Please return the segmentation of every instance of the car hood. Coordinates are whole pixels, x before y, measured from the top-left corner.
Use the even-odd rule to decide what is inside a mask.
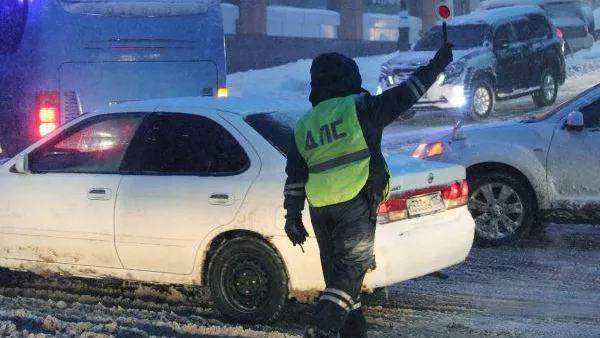
[[[498,122],[494,122],[482,124],[476,124],[463,126],[459,129],[459,133],[468,139],[470,136],[483,135],[481,136],[490,135],[508,134],[517,133],[522,133],[524,129],[531,130],[536,129],[537,123],[528,123],[517,121],[500,121]],[[446,130],[435,133],[431,133],[420,141],[425,143],[444,140],[448,140],[452,138],[454,134],[453,128],[450,127]]]
[[[435,56],[436,51],[408,51],[406,52],[400,52],[386,62],[387,66],[394,69],[415,69],[421,66],[428,64],[431,59]],[[453,50],[453,56],[454,62],[459,61],[467,61],[480,55],[485,53],[489,53],[489,49],[484,46],[467,50]]]

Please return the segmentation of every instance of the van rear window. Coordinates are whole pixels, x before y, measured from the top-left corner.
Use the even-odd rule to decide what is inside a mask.
[[[0,54],[10,53],[15,52],[19,45],[20,45],[27,21],[27,15],[28,5],[27,1],[19,0],[3,0],[0,3]]]
[[[72,13],[79,14],[109,16],[128,17],[161,17],[188,16],[202,14],[207,12],[210,4],[219,0],[61,0],[61,4],[66,11]]]

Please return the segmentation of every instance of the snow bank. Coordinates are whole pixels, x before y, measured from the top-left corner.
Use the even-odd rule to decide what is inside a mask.
[[[296,62],[272,68],[242,72],[229,75],[227,81],[230,92],[230,96],[256,96],[272,98],[289,99],[302,99],[307,100],[310,92],[310,68],[312,60],[303,59]],[[381,65],[395,54],[391,54],[360,58],[355,59],[359,66],[363,81],[363,87],[372,93],[376,92],[378,78]]]

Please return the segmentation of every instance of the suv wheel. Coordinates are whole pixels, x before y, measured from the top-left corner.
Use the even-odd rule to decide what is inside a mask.
[[[470,116],[476,120],[481,120],[487,118],[492,113],[495,101],[495,93],[492,85],[490,81],[484,78],[480,78],[473,82],[472,90],[470,95],[469,110]]]
[[[542,72],[540,87],[540,90],[534,94],[532,96],[534,102],[537,106],[542,107],[552,105],[556,101],[558,89],[558,84],[556,78],[554,74],[550,69],[547,69]]]
[[[278,318],[288,298],[288,278],[282,261],[273,249],[259,239],[251,237],[240,237],[225,242],[215,254],[210,263],[208,274],[210,291],[216,307],[221,313],[231,321],[245,323],[260,323],[273,321]]]
[[[469,210],[476,223],[475,236],[475,243],[479,246],[486,246],[512,244],[522,237],[533,224],[533,218],[534,206],[533,197],[523,184],[506,173],[498,172],[490,172],[473,177],[468,205]]]

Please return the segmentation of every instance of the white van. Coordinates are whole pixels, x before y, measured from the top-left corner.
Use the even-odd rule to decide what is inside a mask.
[[[226,77],[223,27],[219,0],[2,0],[0,7],[0,143],[5,153],[14,153],[73,118],[107,104],[142,99],[183,96],[225,96],[227,91],[225,84]]]

